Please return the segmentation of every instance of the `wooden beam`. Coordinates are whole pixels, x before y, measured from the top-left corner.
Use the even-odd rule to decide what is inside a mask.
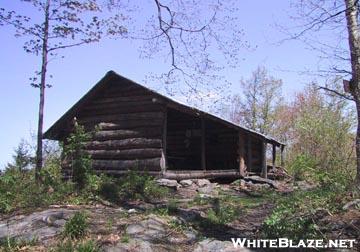
[[[284,164],[285,160],[284,155],[284,147],[286,146],[282,145],[281,146],[281,151],[280,156],[281,164],[280,164],[282,168],[284,168]]]
[[[252,144],[251,137],[248,133],[247,138],[247,168],[248,172],[251,172],[252,170]]]
[[[209,170],[205,171],[199,170],[167,170],[163,175],[164,178],[171,179],[177,179],[179,180],[184,179],[188,179],[209,178],[207,179],[216,178],[221,178],[219,177],[228,178],[238,178],[239,176],[239,171],[234,169],[232,170]]]
[[[203,170],[206,170],[206,137],[205,124],[205,120],[202,116],[201,118],[201,165]]]
[[[241,177],[245,177],[246,170],[245,161],[245,142],[244,138],[245,138],[244,134],[243,134],[239,132],[238,137],[238,146],[239,164],[239,172]]]
[[[261,151],[261,177],[266,178],[267,178],[267,173],[266,156],[266,150],[267,144],[264,140],[261,145],[262,146]]]
[[[272,144],[272,167],[274,171],[276,167],[276,145],[274,144]]]
[[[162,173],[165,173],[167,168],[167,109],[165,109],[164,113],[164,117],[162,131],[163,135],[162,136],[162,150],[160,164],[161,169]]]

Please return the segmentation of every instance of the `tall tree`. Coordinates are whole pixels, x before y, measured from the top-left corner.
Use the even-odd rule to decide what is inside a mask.
[[[125,34],[127,31],[122,25],[123,16],[119,15],[108,17],[104,20],[98,16],[101,11],[99,4],[94,0],[21,0],[32,7],[33,16],[29,16],[2,8],[0,8],[0,25],[11,25],[15,30],[15,36],[22,36],[28,38],[24,45],[24,50],[28,53],[34,54],[41,57],[41,68],[31,80],[31,85],[39,89],[39,103],[38,118],[37,141],[36,162],[35,177],[39,180],[39,173],[41,169],[43,160],[43,149],[42,145],[45,95],[45,89],[51,85],[48,82],[48,66],[50,59],[57,56],[58,51],[99,41],[104,36],[110,35],[112,36]],[[37,21],[38,17],[42,17],[42,21]]]
[[[241,80],[242,95],[235,95],[232,100],[232,105],[230,113],[230,119],[235,122],[265,134],[270,134],[274,124],[274,113],[277,107],[280,103],[282,99],[281,89],[282,85],[282,81],[270,75],[264,67],[259,66],[252,74],[251,78],[245,80]]]
[[[322,57],[331,60],[328,70],[321,69],[322,72],[340,74],[343,76],[351,76],[348,89],[347,87],[344,93],[325,86],[319,87],[329,92],[341,96],[342,98],[354,101],[357,112],[357,120],[358,124],[356,138],[355,140],[357,161],[356,166],[357,174],[355,180],[356,187],[360,190],[360,55],[359,12],[360,5],[358,0],[334,0],[330,1],[316,0],[304,0],[294,3],[298,13],[294,20],[301,24],[296,32],[286,29],[290,34],[290,38],[302,40],[313,49],[321,53]],[[330,41],[323,31],[329,31],[335,35]]]

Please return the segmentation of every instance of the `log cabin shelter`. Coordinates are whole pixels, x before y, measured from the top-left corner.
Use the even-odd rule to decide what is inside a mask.
[[[123,77],[110,70],[98,83],[45,132],[44,138],[62,141],[66,144],[66,139],[72,131],[74,118],[89,131],[97,129],[93,135],[92,140],[86,143],[86,151],[91,155],[92,167],[96,173],[105,173],[115,175],[121,175],[132,169],[159,177],[173,179],[201,178],[240,177],[250,174],[257,174],[266,178],[269,168],[275,166],[277,152],[280,151],[281,165],[283,165],[283,158],[284,144],[272,138],[200,110],[183,104]],[[266,151],[268,145],[272,146],[272,163],[267,165]],[[70,171],[63,167],[65,174]]]

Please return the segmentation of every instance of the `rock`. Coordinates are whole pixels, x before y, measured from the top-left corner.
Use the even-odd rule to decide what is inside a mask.
[[[132,224],[127,227],[126,232],[130,237],[142,240],[149,241],[155,240],[164,239],[166,232],[167,222],[164,220],[154,215],[149,215],[149,218],[138,223]]]
[[[235,248],[232,242],[230,241],[223,241],[206,239],[198,243],[194,250],[192,251],[197,252],[237,252],[241,251],[245,252],[246,251],[251,251],[245,248]]]
[[[41,243],[46,244],[47,240],[54,237],[62,232],[63,227],[66,221],[75,211],[70,209],[56,208],[58,209],[50,209],[39,212],[35,212],[31,214],[26,216],[22,215],[14,217],[10,219],[6,220],[0,222],[0,240],[9,237],[13,237],[18,239],[30,241],[30,240],[37,239]]]
[[[135,251],[148,252],[152,252],[154,251],[151,246],[151,244],[147,241],[140,240],[136,239],[132,239],[134,240],[131,240],[127,243],[118,242],[116,245],[111,246],[107,245],[108,246],[103,246],[102,249],[105,252],[126,252]]]
[[[213,193],[215,188],[216,188],[216,184],[208,184],[206,185],[198,188],[197,191],[202,194],[206,194],[209,195]]]
[[[135,209],[129,209],[128,212],[130,214],[137,213],[137,210]]]
[[[181,180],[180,183],[183,187],[188,187],[192,185],[193,183],[193,181],[191,180]]]
[[[166,179],[162,178],[163,179],[159,179],[155,181],[161,186],[163,186],[171,188],[176,190],[177,189],[182,186],[175,180]]]
[[[259,176],[248,176],[250,177],[246,177],[243,179],[247,182],[257,183],[264,184],[268,184],[272,187],[276,189],[278,188],[278,183],[276,181],[269,179],[263,178]]]
[[[343,210],[347,210],[351,208],[353,208],[360,207],[360,199],[356,199],[354,200],[350,202],[349,202],[343,206]]]
[[[188,230],[183,232],[185,233],[184,234],[188,241],[188,243],[191,243],[197,240],[197,236],[195,232]]]
[[[203,186],[211,184],[211,182],[209,180],[205,179],[198,179],[196,182],[199,187],[203,187]]]

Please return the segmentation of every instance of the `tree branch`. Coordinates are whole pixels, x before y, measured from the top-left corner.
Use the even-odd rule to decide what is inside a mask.
[[[354,100],[352,97],[345,94],[339,92],[333,89],[327,88],[329,87],[320,86],[316,89],[321,90],[319,89],[324,90],[327,92],[333,93],[334,94],[338,96],[347,100],[355,101]]]

